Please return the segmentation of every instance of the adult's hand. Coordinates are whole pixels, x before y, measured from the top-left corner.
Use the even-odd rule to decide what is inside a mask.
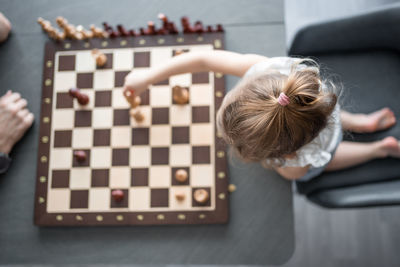
[[[32,124],[34,119],[34,115],[26,108],[27,104],[27,101],[21,97],[20,93],[15,93],[8,91],[5,95],[0,98],[0,152],[8,154],[11,150],[17,141],[18,142],[27,130]]]
[[[10,31],[11,31],[11,24],[9,20],[0,12],[0,42],[2,42],[6,40],[8,36]]]

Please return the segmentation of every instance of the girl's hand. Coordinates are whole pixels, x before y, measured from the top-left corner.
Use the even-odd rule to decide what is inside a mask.
[[[150,84],[147,73],[131,71],[125,78],[124,88],[124,94],[125,96],[129,95],[129,97],[130,97],[135,94],[139,96],[139,95],[147,89]]]

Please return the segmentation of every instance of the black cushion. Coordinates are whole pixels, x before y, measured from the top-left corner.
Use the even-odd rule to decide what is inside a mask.
[[[396,116],[400,120],[400,30],[398,26],[400,22],[400,5],[393,8],[381,10],[360,16],[310,26],[301,30],[296,36],[289,51],[292,56],[300,55],[314,58],[321,64],[323,76],[330,78],[343,87],[340,102],[342,109],[352,112],[369,113],[386,106],[391,108]],[[306,194],[311,201],[327,207],[356,207],[382,205],[399,204],[400,185],[397,181],[400,177],[400,159],[387,158],[385,159],[377,159],[361,165],[344,170],[332,172],[325,172],[308,182],[297,182],[298,193]],[[362,142],[369,142],[382,139],[386,136],[394,136],[400,140],[400,121],[395,126],[387,130],[369,134],[344,133],[344,140]],[[385,188],[390,189],[391,194],[385,195]],[[393,197],[393,192],[397,192],[399,196]],[[393,184],[397,186],[390,187]]]

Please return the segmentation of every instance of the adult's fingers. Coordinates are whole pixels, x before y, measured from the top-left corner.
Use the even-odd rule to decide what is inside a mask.
[[[20,98],[21,100],[21,95],[18,93],[12,93],[12,94],[8,96],[5,100],[6,103],[9,104],[7,103],[12,103],[18,101]]]
[[[14,104],[16,106],[17,110],[20,110],[26,107],[27,106],[27,102],[26,99],[20,98],[22,99],[17,100]]]
[[[25,119],[26,116],[30,114],[28,113],[30,113],[28,109],[23,109],[19,111],[18,110],[17,116],[22,119]]]
[[[32,124],[34,119],[34,115],[31,113],[29,113],[24,119],[23,121],[25,128],[29,128]]]

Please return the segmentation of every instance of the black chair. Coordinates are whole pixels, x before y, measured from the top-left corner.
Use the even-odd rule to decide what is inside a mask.
[[[400,4],[396,4],[389,7],[351,17],[319,23],[304,27],[297,32],[288,52],[290,56],[312,57],[321,64],[323,77],[334,73],[333,79],[341,82],[344,89],[340,101],[342,109],[352,112],[368,113],[386,106],[390,107],[395,113],[398,121],[395,126],[387,130],[370,134],[362,134],[344,133],[344,140],[366,142],[381,139],[390,135],[400,139]],[[344,170],[332,172],[325,172],[308,182],[296,182],[298,192],[305,195],[311,201],[322,206],[332,208],[340,208],[363,207],[400,204],[400,159],[388,158],[374,160],[364,164]]]

